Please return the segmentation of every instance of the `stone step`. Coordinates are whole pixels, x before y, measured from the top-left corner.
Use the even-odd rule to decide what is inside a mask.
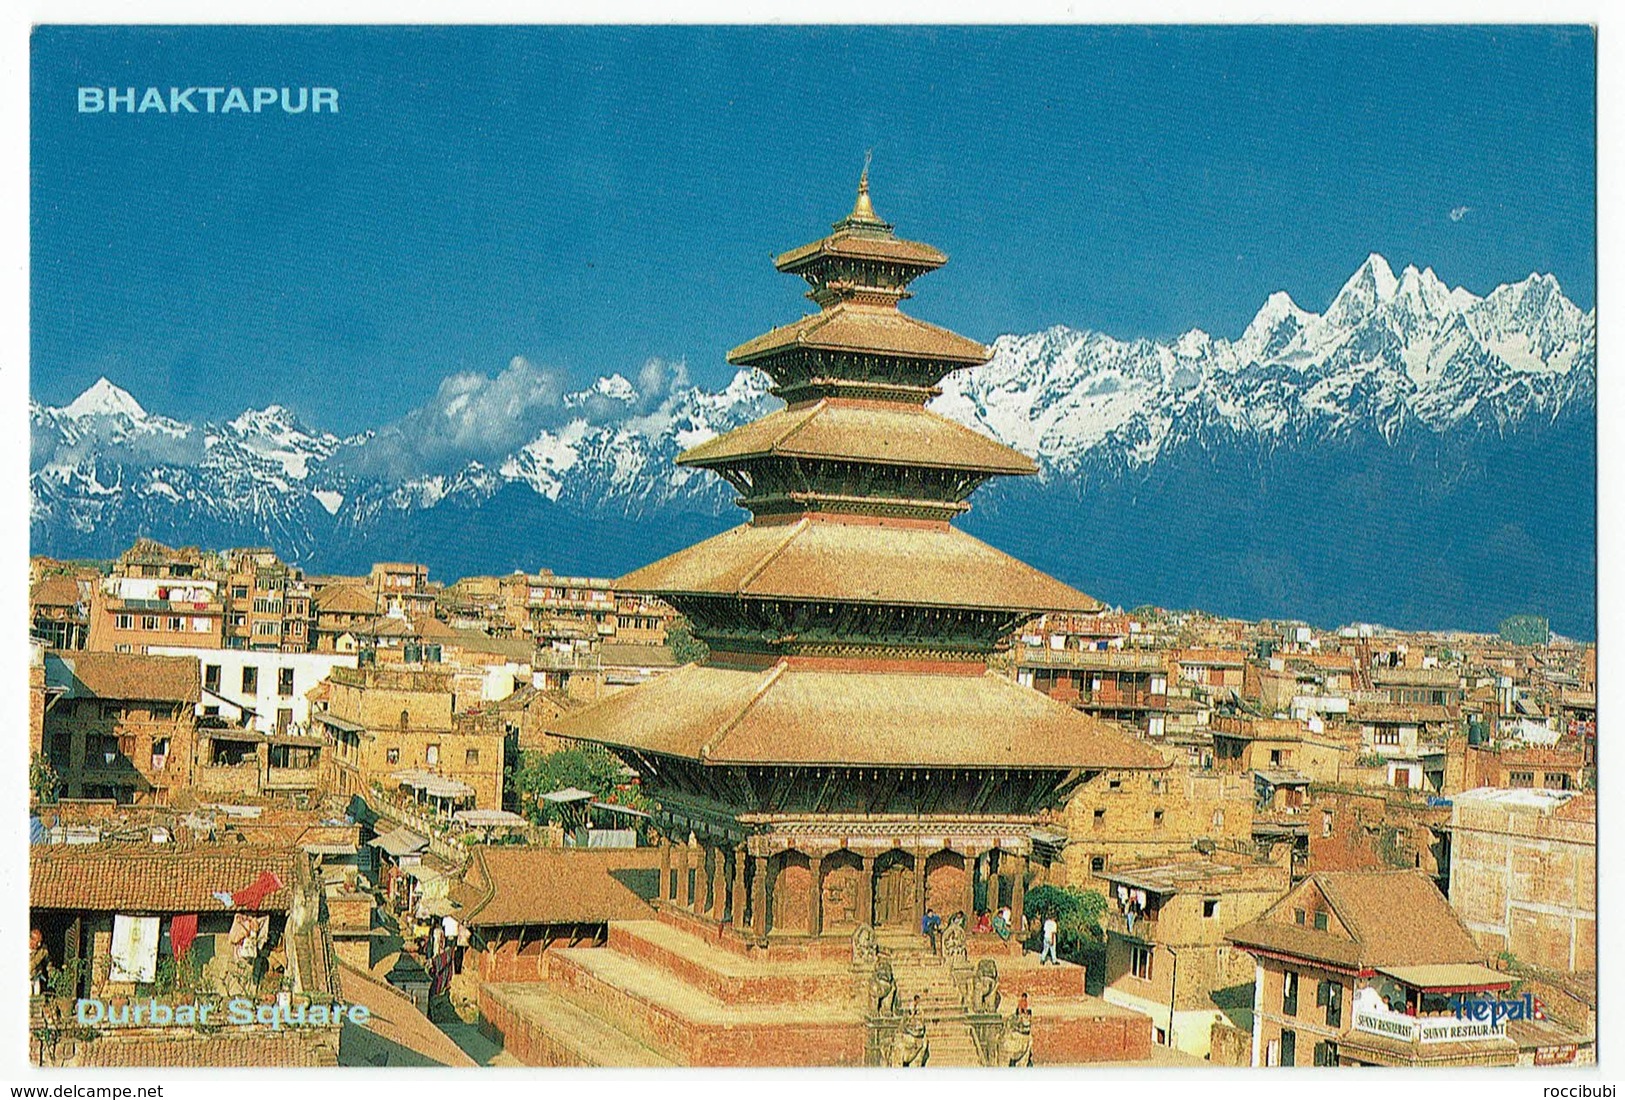
[[[708,1066],[861,1065],[864,1037],[859,1015],[850,1000],[789,1002],[776,1004],[729,1003],[675,977],[662,967],[622,954],[613,948],[579,948],[550,951],[548,987],[589,1014],[608,1020],[660,1054],[682,1064]]]
[[[676,1064],[607,1021],[567,1001],[541,983],[499,983],[487,988],[487,1008],[502,1036],[504,1049],[522,1064],[538,1066],[628,1067],[664,1067]]]

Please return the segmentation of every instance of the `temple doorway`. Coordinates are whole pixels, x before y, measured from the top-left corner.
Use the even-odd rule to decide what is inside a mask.
[[[874,900],[874,926],[879,929],[915,930],[915,910],[914,861],[908,854],[899,850],[893,850],[881,855],[876,862]]]

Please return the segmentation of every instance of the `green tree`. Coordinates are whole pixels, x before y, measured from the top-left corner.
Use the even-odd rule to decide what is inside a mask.
[[[665,638],[666,645],[670,648],[678,661],[684,664],[702,662],[709,656],[708,646],[693,634],[691,627],[684,619],[678,619],[668,628]]]
[[[1107,898],[1098,891],[1041,884],[1025,894],[1024,909],[1030,920],[1053,914],[1058,924],[1058,950],[1064,954],[1075,955],[1089,943],[1101,941],[1104,937],[1100,922],[1108,907]]]
[[[539,801],[538,795],[573,787],[592,793],[596,799],[638,809],[647,809],[647,801],[635,785],[629,783],[623,773],[621,761],[606,750],[593,746],[582,746],[548,754],[533,752],[524,753],[515,775],[515,784],[521,813],[534,822],[576,824],[567,820],[572,813],[580,814],[580,809]]]
[[[39,803],[50,804],[56,802],[61,784],[60,776],[44,753],[34,753],[30,760],[29,783],[32,794]]]

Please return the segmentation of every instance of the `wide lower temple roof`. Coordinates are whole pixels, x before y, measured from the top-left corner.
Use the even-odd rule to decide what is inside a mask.
[[[1159,753],[1106,723],[992,672],[827,671],[780,661],[766,667],[736,668],[690,665],[555,720],[548,729],[557,736],[588,740],[615,747],[724,765],[959,767],[1066,769],[1133,769],[1166,767]]]
[[[1099,601],[946,524],[927,526],[803,518],[789,523],[741,525],[628,574],[616,582],[617,589],[669,595],[683,594],[1017,611],[1093,613],[1104,607]]]
[[[685,451],[677,461],[682,464],[706,466],[749,457],[778,456],[855,461],[970,470],[1006,474],[1032,474],[1038,467],[1027,457],[985,435],[913,404],[867,402],[861,403],[824,399],[810,405],[780,410]]]
[[[745,364],[785,350],[795,348],[841,352],[899,356],[971,365],[985,364],[992,355],[988,348],[976,341],[901,313],[895,308],[842,303],[774,329],[731,350],[727,358],[730,363]]]

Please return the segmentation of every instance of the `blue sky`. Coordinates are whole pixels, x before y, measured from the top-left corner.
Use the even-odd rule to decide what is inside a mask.
[[[1534,271],[1552,272],[1582,309],[1594,304],[1595,54],[1590,30],[1551,28],[1194,28],[46,29],[33,34],[31,392],[59,405],[104,373],[154,410],[193,420],[279,401],[318,426],[344,432],[400,419],[456,372],[498,375],[516,355],[579,384],[614,370],[633,378],[650,358],[685,361],[694,380],[722,383],[726,349],[809,308],[769,255],[815,237],[847,209],[865,150],[872,148],[875,206],[905,235],[944,247],[954,262],[920,282],[913,312],[981,339],[1063,323],[1125,336],[1167,336],[1194,326],[1234,337],[1274,289],[1318,311],[1371,250],[1480,293]],[[110,85],[336,86],[339,115],[80,115],[75,89]]]

